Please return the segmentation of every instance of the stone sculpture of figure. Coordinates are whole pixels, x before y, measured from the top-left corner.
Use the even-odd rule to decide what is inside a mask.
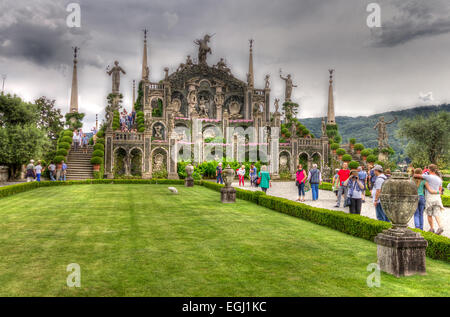
[[[154,130],[154,137],[160,139],[164,138],[163,137],[162,130],[162,126],[160,125],[155,125]]]
[[[275,112],[278,113],[279,111],[279,99],[276,98],[275,101]]]
[[[378,130],[378,146],[380,150],[386,148],[388,148],[388,135],[387,133],[386,126],[393,123],[397,121],[397,117],[394,117],[394,119],[388,122],[384,122],[384,116],[380,116],[378,123],[373,128]]]
[[[117,61],[114,62],[115,66],[111,69],[109,71],[109,66],[106,73],[111,76],[112,74],[112,92],[113,94],[117,94],[119,93],[120,81],[120,73],[126,74],[126,72],[119,66],[119,62]]]
[[[201,98],[199,104],[199,116],[207,118],[208,116],[208,109],[206,107],[206,100],[203,98]]]
[[[208,34],[206,34],[203,39],[198,39],[193,42],[199,46],[198,59],[199,64],[207,65],[206,64],[207,55],[208,53],[210,54],[212,53],[211,49],[208,45],[209,42],[212,36]]]
[[[270,88],[270,81],[269,83],[270,76],[268,73],[265,77],[265,88],[268,89]]]
[[[186,61],[186,66],[189,67],[193,65],[193,62],[190,55],[188,55]]]
[[[128,154],[124,157],[123,162],[125,169],[125,175],[130,175],[131,169],[131,156],[132,155]]]
[[[150,71],[148,65],[145,69],[144,75],[144,79],[146,80],[150,79],[149,78]]]
[[[169,113],[168,118],[168,124],[169,130],[170,132],[175,130],[175,122],[174,118],[175,118],[173,113]]]
[[[297,85],[294,85],[291,78],[291,74],[288,74],[287,77],[283,77],[280,71],[280,78],[284,80],[285,82],[286,87],[285,90],[285,99],[286,101],[290,101],[291,99],[292,91],[294,87],[297,87]]]

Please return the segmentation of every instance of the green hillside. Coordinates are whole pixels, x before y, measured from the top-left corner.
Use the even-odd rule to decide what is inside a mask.
[[[406,142],[395,137],[395,132],[398,128],[398,122],[402,120],[402,119],[414,117],[418,115],[424,115],[426,116],[432,113],[443,111],[450,111],[450,104],[444,104],[446,105],[434,106],[425,106],[409,109],[382,113],[370,116],[349,117],[345,116],[340,116],[336,117],[336,121],[339,127],[339,131],[343,139],[342,143],[348,143],[350,138],[356,138],[358,143],[362,143],[366,147],[375,148],[377,145],[377,131],[373,129],[380,116],[384,116],[386,121],[390,121],[397,115],[398,121],[388,126],[389,143],[396,153],[400,155],[400,156],[404,154],[403,149]],[[300,120],[314,135],[319,137],[321,134],[321,122],[322,118],[309,118]]]

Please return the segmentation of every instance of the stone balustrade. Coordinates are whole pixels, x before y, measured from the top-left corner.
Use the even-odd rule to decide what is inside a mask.
[[[125,132],[115,132],[114,135],[114,140],[117,141],[128,141],[143,142],[144,136],[143,138],[143,133]]]

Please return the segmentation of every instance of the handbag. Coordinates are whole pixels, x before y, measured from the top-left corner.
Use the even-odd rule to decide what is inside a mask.
[[[258,177],[256,181],[256,184],[259,185],[260,185],[261,181],[261,177]]]

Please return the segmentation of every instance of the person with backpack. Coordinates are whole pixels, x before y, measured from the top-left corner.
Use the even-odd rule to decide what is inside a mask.
[[[320,171],[317,167],[317,164],[313,164],[312,169],[309,171],[307,180],[310,182],[311,186],[312,196],[312,200],[314,201],[318,200],[319,196],[319,186],[322,182],[322,176]]]
[[[26,167],[26,172],[25,176],[27,180],[27,182],[31,182],[34,181],[35,177],[36,177],[35,173],[34,164],[34,160],[30,160],[30,162]]]
[[[375,165],[373,169],[375,174],[376,178],[372,193],[375,209],[376,207],[376,215],[377,219],[381,221],[390,222],[383,209],[380,202],[381,189],[383,184],[386,180],[387,179],[386,175],[384,175],[383,171],[383,167],[379,165]]]
[[[305,200],[305,183],[307,178],[306,173],[302,166],[302,164],[299,164],[298,167],[296,174],[296,185],[298,188],[298,197],[297,201],[302,202],[306,201]]]

